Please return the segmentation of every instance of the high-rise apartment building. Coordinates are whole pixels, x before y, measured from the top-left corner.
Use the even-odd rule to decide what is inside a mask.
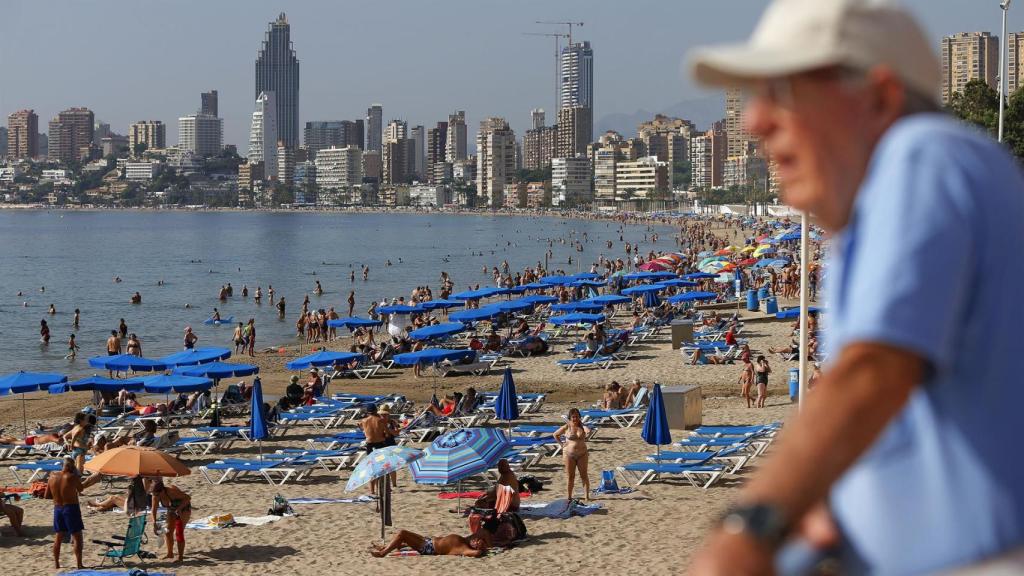
[[[9,132],[7,126],[0,126],[0,158],[7,159],[8,144]]]
[[[576,207],[590,203],[593,199],[591,171],[591,163],[586,157],[575,157],[573,158],[555,158],[551,160],[552,173],[551,182],[551,202],[553,206],[570,207]]]
[[[457,111],[449,116],[447,127],[448,132],[446,138],[446,161],[453,164],[457,161],[467,159],[468,142],[467,129],[464,111]]]
[[[570,157],[585,154],[587,146],[590,142],[590,135],[592,131],[592,108],[581,106],[560,108],[558,113],[556,157]]]
[[[667,164],[670,173],[674,174],[673,167],[688,160],[688,142],[695,128],[692,122],[678,118],[672,118],[658,114],[653,120],[639,124],[638,136],[643,143],[646,156],[656,156],[658,160]],[[681,186],[682,182],[673,182],[671,186]]]
[[[666,163],[658,161],[656,157],[649,156],[633,160],[628,160],[617,162],[615,175],[616,181],[616,198],[620,200],[643,199],[657,199],[666,197],[669,191],[668,170]]]
[[[277,168],[276,173],[279,182],[286,185],[293,184],[296,164],[295,150],[284,145],[283,141],[278,141],[276,153],[277,159]]]
[[[197,113],[179,118],[178,124],[179,128],[178,145],[181,150],[192,152],[195,156],[202,157],[214,156],[220,153],[223,146],[223,119],[215,116]]]
[[[446,161],[446,143],[448,128],[447,122],[438,122],[436,127],[427,130],[426,159],[427,181],[431,184],[439,184],[445,179],[444,164],[448,164]]]
[[[128,138],[129,154],[134,155],[138,145],[145,145],[146,149],[161,149],[166,148],[166,127],[162,121],[156,120],[144,120],[132,124],[129,129]]]
[[[588,40],[564,47],[561,52],[560,65],[561,82],[559,108],[564,109],[577,107],[588,108],[590,114],[579,119],[587,121],[578,129],[583,141],[583,146],[591,142],[593,135],[593,109],[594,105],[593,82],[593,51]]]
[[[8,117],[7,152],[7,157],[14,160],[31,159],[39,156],[39,146],[38,117],[34,110],[28,109],[11,113]]]
[[[396,119],[389,122],[384,133],[384,142],[391,141],[392,142],[408,138],[408,125],[406,121]]]
[[[416,179],[422,182],[426,182],[425,163],[426,133],[424,126],[418,125],[411,129],[410,134],[410,138],[413,142],[413,154],[412,171]]]
[[[218,94],[217,90],[212,90],[210,91],[201,93],[201,104],[200,113],[212,116],[219,116],[218,103]]]
[[[50,160],[66,163],[76,162],[89,156],[94,137],[94,113],[87,108],[77,107],[62,111],[49,123],[48,134],[48,156]]]
[[[339,190],[361,185],[363,180],[363,152],[358,146],[347,146],[345,147],[333,147],[320,150],[315,161],[316,171],[316,183],[322,190]]]
[[[481,122],[477,138],[477,201],[493,209],[501,208],[504,203],[503,195],[505,186],[511,183],[515,175],[515,147],[516,143],[514,133],[505,119],[492,116]]]
[[[248,158],[250,163],[264,162],[265,170],[265,176],[269,179],[277,178],[277,144],[279,140],[283,142],[278,133],[275,96],[274,92],[261,92],[256,100],[256,108],[252,115],[251,128],[249,141]],[[288,146],[287,141],[284,146]]]
[[[346,120],[330,121],[309,121],[305,123],[303,143],[311,158],[315,158],[316,152],[321,149],[332,147],[337,147],[341,148],[352,145],[362,149],[364,145],[363,140],[363,120],[353,121]]]
[[[531,110],[531,121],[532,129],[536,129],[541,128],[545,126],[545,110],[538,108]]]
[[[1008,46],[1007,61],[1008,65],[1007,82],[1007,95],[1013,95],[1024,83],[1024,32],[1008,33]]]
[[[382,104],[373,104],[368,108],[366,118],[366,140],[365,151],[382,152],[382,133],[383,125]]]
[[[743,92],[738,88],[731,88],[726,90],[725,123],[725,130],[727,138],[727,156],[740,155],[747,147],[747,142],[753,139],[745,125],[743,112],[744,104]]]
[[[297,148],[299,144],[299,76],[300,66],[290,38],[290,27],[285,14],[281,13],[276,21],[270,22],[255,64],[255,89],[254,94],[257,98],[264,93],[272,93],[275,104],[275,119],[274,124],[282,141],[290,148]],[[267,161],[268,172],[272,166],[276,171],[276,163]]]
[[[691,183],[691,189],[702,190],[723,187],[723,174],[727,143],[723,122],[716,122],[711,129],[690,139]]]
[[[998,90],[997,79],[999,75],[999,38],[987,32],[962,32],[942,38],[940,46],[942,73],[942,103],[948,104],[954,93],[961,92],[969,81],[979,79],[984,81],[995,90]]]
[[[531,170],[538,170],[548,168],[552,163],[552,158],[556,157],[558,134],[557,126],[542,126],[527,131],[523,140],[523,168]]]

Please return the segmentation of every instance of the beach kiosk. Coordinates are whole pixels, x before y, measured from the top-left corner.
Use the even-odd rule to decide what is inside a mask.
[[[681,385],[677,386],[662,387],[662,392],[669,428],[674,430],[693,429],[702,425],[702,394],[701,387],[697,385]]]

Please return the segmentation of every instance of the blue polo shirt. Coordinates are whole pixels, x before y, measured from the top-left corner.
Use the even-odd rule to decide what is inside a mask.
[[[830,505],[851,549],[873,574],[917,574],[969,563],[1024,544],[1024,229],[1024,180],[1018,165],[999,144],[952,119],[936,114],[912,115],[890,127],[877,146],[848,224],[833,240],[827,288],[828,308],[826,346],[833,361],[847,344],[858,342],[882,343],[911,351],[929,362],[928,374],[907,404],[876,441],[833,488]]]

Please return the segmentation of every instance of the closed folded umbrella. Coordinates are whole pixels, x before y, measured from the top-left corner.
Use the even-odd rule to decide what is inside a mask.
[[[85,469],[95,473],[112,476],[131,477],[176,477],[189,475],[192,471],[180,460],[174,456],[150,447],[128,446],[123,446],[107,450],[86,462]]]
[[[269,432],[265,414],[263,408],[263,396],[261,379],[258,377],[253,380],[250,413],[249,437],[253,440],[257,440],[260,459],[262,462],[262,440],[269,436]]]
[[[519,415],[518,399],[510,367],[506,367],[504,372],[503,381],[495,403],[495,411],[497,418],[508,421],[509,433],[511,435],[511,421],[517,419]]]
[[[642,439],[649,444],[656,445],[660,456],[660,446],[672,443],[660,384],[655,383],[650,401],[645,416],[643,428],[641,434]]]

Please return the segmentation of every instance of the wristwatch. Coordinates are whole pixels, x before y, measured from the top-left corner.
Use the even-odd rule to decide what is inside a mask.
[[[771,549],[777,549],[786,538],[791,527],[785,513],[777,506],[761,503],[734,506],[721,519],[720,526],[723,531],[729,534],[738,535],[743,534],[751,537]]]

